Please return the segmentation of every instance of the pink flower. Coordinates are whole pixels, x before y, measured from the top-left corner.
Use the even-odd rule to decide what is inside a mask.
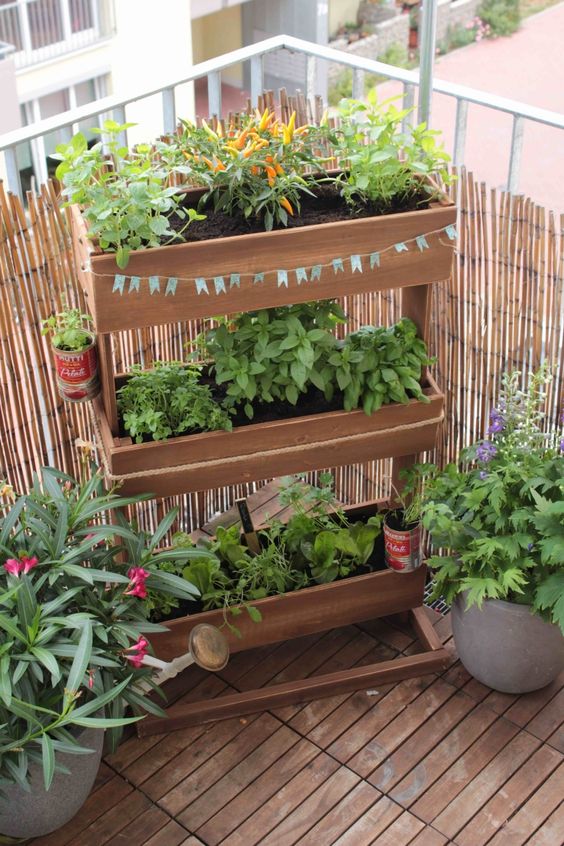
[[[89,677],[88,682],[88,686],[91,690],[94,686],[94,680],[95,670],[93,669],[88,669],[88,675]]]
[[[128,576],[130,580],[129,590],[124,591],[124,595],[132,596],[143,599],[147,598],[146,580],[150,574],[144,568],[138,567],[133,567],[128,570]]]
[[[17,577],[18,577],[22,571],[25,575],[39,563],[37,557],[30,557],[22,556],[21,560],[15,559],[9,559],[5,562],[4,567],[5,571]]]
[[[5,571],[10,574],[18,577],[20,572],[24,567],[18,559],[9,559],[5,562],[4,567]]]
[[[141,636],[137,642],[129,647],[124,651],[125,657],[128,661],[130,661],[135,668],[140,668],[143,664],[143,659],[147,653],[147,649],[149,645],[147,639]],[[125,652],[130,652],[135,653],[130,655],[125,654]]]
[[[21,557],[21,561],[23,565],[23,571],[25,575],[39,563],[38,558],[34,556],[30,558],[26,557]]]

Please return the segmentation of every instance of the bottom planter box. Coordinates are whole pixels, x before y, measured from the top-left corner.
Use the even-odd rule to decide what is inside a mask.
[[[352,411],[335,411],[237,427],[231,432],[217,431],[173,438],[165,442],[133,443],[130,438],[117,438],[112,435],[100,397],[93,402],[94,420],[102,443],[107,474],[113,480],[122,480],[124,495],[150,492],[156,496],[166,496],[301,472],[388,457],[411,455],[434,447],[438,428],[443,414],[444,396],[429,375],[423,387],[430,403],[412,400],[407,404],[388,404],[369,416],[360,409]]]
[[[445,666],[448,656],[427,618],[422,606],[427,567],[423,565],[416,570],[406,573],[382,570],[255,601],[251,604],[261,611],[261,622],[253,622],[244,610],[233,621],[239,630],[240,638],[224,625],[223,630],[233,653],[403,612],[410,611],[415,631],[425,651],[421,654],[402,656],[393,660],[295,681],[207,700],[170,706],[167,719],[149,716],[136,726],[140,736],[179,729],[192,724],[230,717],[344,692],[362,689],[375,683],[384,683],[439,670]],[[189,634],[197,624],[206,623],[221,627],[224,623],[224,610],[211,610],[165,622],[168,630],[151,636],[151,643],[158,658],[169,661],[187,651]],[[375,513],[376,502],[345,509],[348,516],[356,519]]]

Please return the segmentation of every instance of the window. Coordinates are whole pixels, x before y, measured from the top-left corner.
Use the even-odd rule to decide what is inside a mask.
[[[106,95],[106,76],[101,76],[83,81],[22,104],[22,124],[28,125],[102,98]],[[56,167],[56,161],[48,157],[55,151],[58,144],[68,140],[71,135],[70,129],[53,132],[31,142],[18,145],[17,156],[23,192],[31,190],[35,184],[43,182],[48,176],[52,176]],[[97,123],[95,118],[80,123],[77,128],[84,133],[90,142],[94,143],[95,137],[89,130]]]

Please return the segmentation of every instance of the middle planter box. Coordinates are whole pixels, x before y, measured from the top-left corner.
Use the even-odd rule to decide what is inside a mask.
[[[412,455],[434,447],[443,412],[444,396],[429,375],[423,385],[429,403],[412,400],[406,404],[389,403],[368,417],[362,409],[351,411],[335,411],[237,427],[231,432],[217,431],[177,437],[164,442],[135,443],[129,438],[117,438],[112,435],[101,399],[94,400],[93,410],[104,453],[106,471],[111,480],[122,480],[122,494],[127,495],[149,492],[157,496],[166,496],[311,470],[404,455]]]

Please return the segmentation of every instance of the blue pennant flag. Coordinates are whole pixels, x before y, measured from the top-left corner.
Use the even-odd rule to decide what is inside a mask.
[[[203,292],[209,295],[209,291],[207,286],[206,279],[201,277],[197,277],[195,281],[196,290],[199,296]]]
[[[221,292],[226,293],[226,288],[224,278],[223,276],[216,276],[213,281],[214,281],[215,292],[218,296]]]
[[[178,279],[174,277],[169,277],[167,283],[165,292],[165,296],[170,295],[175,295],[178,283]]]
[[[230,276],[230,288],[236,287],[234,286],[240,287],[240,274],[236,273],[232,273]]]
[[[455,240],[457,236],[457,230],[455,226],[451,224],[444,228],[447,235],[450,240]]]
[[[279,269],[277,272],[277,286],[279,287],[284,286],[288,288],[288,270]]]
[[[356,271],[363,273],[362,260],[361,255],[355,254],[351,255],[350,259],[352,274]]]
[[[136,276],[132,276],[130,280],[129,289],[129,294],[133,291],[139,292],[140,290],[140,281],[141,283],[140,277]]]
[[[315,265],[311,268],[311,272],[310,279],[312,281],[319,280],[321,276],[322,265]]]
[[[343,258],[337,258],[332,261],[334,272],[336,275],[338,271],[344,272]]]
[[[305,267],[299,267],[295,270],[297,283],[299,286],[303,282],[308,282],[307,272]]]
[[[160,281],[158,276],[149,276],[149,287],[151,295],[157,292],[161,293],[160,292]]]
[[[422,251],[429,248],[429,246],[425,236],[423,235],[418,235],[420,236],[416,236],[416,244],[420,251]]]
[[[259,272],[254,275],[253,284],[262,283],[264,282],[264,276],[265,276],[264,272]]]
[[[114,283],[112,291],[113,293],[118,292],[122,295],[123,294],[126,277],[120,274],[116,274],[114,278]]]
[[[374,252],[370,254],[370,269],[373,270],[375,266],[376,267],[380,267],[380,253],[378,252]]]
[[[404,251],[408,251],[408,249],[407,245],[403,242],[399,242],[394,245],[394,247],[397,253],[403,252]]]

